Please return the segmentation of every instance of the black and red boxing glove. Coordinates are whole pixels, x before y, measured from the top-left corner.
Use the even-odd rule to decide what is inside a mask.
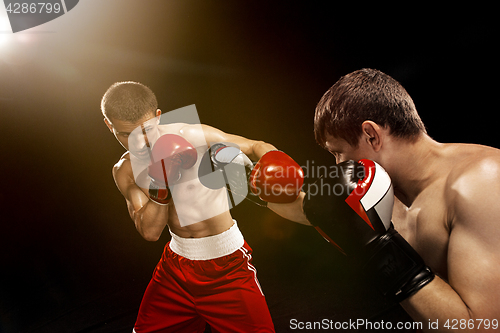
[[[171,199],[171,194],[167,184],[176,182],[180,177],[180,169],[190,169],[196,163],[197,157],[197,151],[188,141],[181,136],[173,134],[165,134],[156,140],[151,152],[151,163],[148,168],[148,174],[151,179],[149,191],[150,199],[160,204],[167,204]]]
[[[268,152],[262,156],[253,169],[250,175],[249,182],[252,193],[256,195],[262,200],[266,202],[279,203],[287,203],[294,202],[300,194],[304,179],[304,174],[302,168],[289,156],[285,152],[275,150]]]
[[[306,195],[303,204],[303,209],[307,218],[324,238],[339,248],[349,257],[354,258],[359,263],[369,282],[379,289],[383,295],[395,301],[400,302],[415,293],[432,280],[435,276],[419,255],[393,227],[391,222],[394,199],[392,184],[389,176],[381,166],[370,160],[363,159],[357,162],[353,161],[347,161],[337,165],[338,170],[336,177],[325,179],[321,189],[322,193],[315,195]]]

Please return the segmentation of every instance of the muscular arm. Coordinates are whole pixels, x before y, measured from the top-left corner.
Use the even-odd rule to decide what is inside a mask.
[[[206,125],[202,125],[205,138],[208,144],[219,142],[229,142],[237,144],[242,152],[250,158],[251,160],[256,161],[260,159],[266,152],[277,149],[272,145],[263,141],[253,140],[249,139],[236,135],[228,134],[213,127]]]
[[[448,248],[448,270],[449,284],[439,277],[401,304],[414,320],[423,323],[424,332],[428,329],[427,322],[439,320],[439,330],[447,330],[443,325],[449,320],[449,324],[457,323],[456,328],[465,328],[471,331],[487,331],[486,326],[487,322],[491,323],[493,319],[500,320],[500,241],[500,223],[498,211],[498,193],[500,193],[500,162],[484,161],[464,171],[463,175],[453,182],[450,193],[453,193],[452,206],[452,225]],[[432,333],[437,330],[427,330]],[[465,325],[460,327],[461,322]]]
[[[301,192],[298,198],[294,202],[290,203],[268,203],[268,208],[277,214],[286,219],[302,224],[306,225],[311,226],[310,222],[307,219],[303,211],[302,206],[303,200],[306,194],[307,193]]]
[[[203,124],[203,129],[207,143],[220,142],[231,142],[237,144],[243,153],[248,156],[251,160],[256,161],[260,159],[266,152],[278,149],[270,144],[263,141],[252,140],[239,136],[225,133],[215,128]],[[305,193],[302,192],[295,202],[283,204],[273,203],[268,203],[268,208],[286,219],[306,225],[310,225],[305,216],[302,210],[302,203]]]
[[[135,224],[136,228],[143,238],[149,241],[154,241],[158,240],[168,220],[168,209],[169,205],[160,205],[150,200],[146,193],[148,192],[137,186],[134,180],[129,159],[122,158],[113,168],[113,177],[118,188],[126,200],[129,213]]]

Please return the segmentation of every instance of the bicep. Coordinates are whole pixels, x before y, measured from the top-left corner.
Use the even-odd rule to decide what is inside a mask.
[[[242,146],[248,146],[253,140],[248,139],[237,135],[231,134],[226,133],[216,128],[206,125],[202,125],[204,135],[206,140],[208,144],[219,142],[231,142],[236,144],[241,147]]]
[[[124,197],[127,203],[127,207],[130,215],[133,220],[135,215],[142,207],[146,205],[150,198],[145,194],[145,190],[141,189],[130,176],[126,172],[126,170],[115,167],[113,170],[113,174],[117,187]]]
[[[230,134],[224,132],[220,130],[210,126],[206,125],[202,125],[204,134],[206,140],[209,145],[218,142],[230,142],[236,144],[244,154],[250,156],[254,155],[254,147],[259,141],[246,138],[238,135]]]
[[[298,198],[294,202],[290,203],[268,203],[268,208],[277,214],[286,219],[302,224],[311,226],[304,213],[302,208],[303,200],[306,194],[303,192],[301,192]]]
[[[130,215],[134,219],[136,213],[144,207],[149,201],[149,197],[145,194],[143,190],[136,185],[132,184],[128,187],[126,199]]]
[[[472,188],[469,192],[460,194],[456,201],[456,212],[450,237],[448,249],[448,272],[449,282],[467,305],[473,317],[480,319],[500,317],[500,241],[500,223],[498,219],[497,204],[494,196],[483,190],[475,192]]]

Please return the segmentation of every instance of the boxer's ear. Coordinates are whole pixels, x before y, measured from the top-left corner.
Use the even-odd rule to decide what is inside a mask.
[[[104,121],[107,126],[112,133],[113,131],[113,127],[109,120],[106,118],[104,118]]]
[[[372,121],[368,120],[362,123],[362,140],[366,141],[367,144],[372,147],[375,152],[379,152],[382,146],[384,140],[385,134],[384,128]]]

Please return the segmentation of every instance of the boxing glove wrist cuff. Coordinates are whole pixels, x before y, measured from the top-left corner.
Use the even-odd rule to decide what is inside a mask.
[[[410,296],[414,294],[434,279],[434,273],[425,264],[423,260],[420,256],[406,241],[398,232],[391,228],[386,233],[369,244],[366,249],[365,254],[367,254],[363,270],[367,274],[367,278],[374,284],[385,297],[399,303]]]
[[[396,298],[395,299],[398,303],[413,295],[434,279],[435,275],[428,266],[426,267],[420,272],[395,294]]]
[[[248,194],[246,197],[246,199],[252,202],[257,205],[263,207],[267,207],[269,203],[263,200],[257,195],[252,192],[249,185]]]
[[[149,199],[154,202],[161,205],[166,205],[170,202],[171,198],[172,198],[170,189],[166,186],[159,186],[153,181],[150,182],[149,195]]]
[[[276,152],[274,151],[282,152],[284,152],[278,149],[273,149],[271,150],[270,150],[264,153],[260,158],[264,157],[265,155],[271,152]]]

